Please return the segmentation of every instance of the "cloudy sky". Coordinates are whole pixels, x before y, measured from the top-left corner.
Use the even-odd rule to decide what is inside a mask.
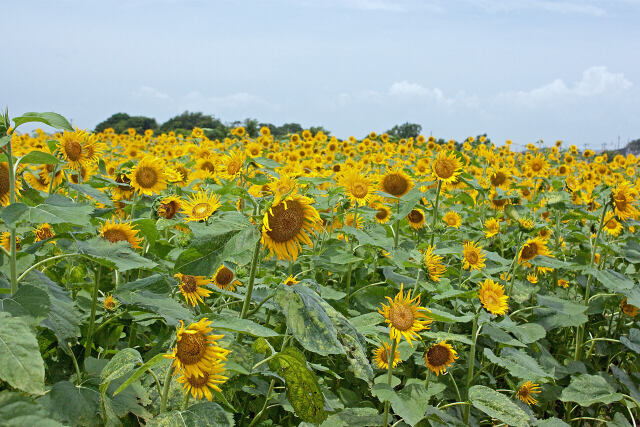
[[[339,137],[360,136],[372,129],[379,132],[406,121],[421,123],[425,134],[458,139],[486,132],[498,144],[509,138],[519,145],[542,139],[549,144],[557,139],[597,149],[640,137],[640,0],[237,0],[138,0],[118,1],[76,0],[2,2],[3,21],[0,30],[4,56],[0,68],[0,106],[7,105],[14,115],[27,111],[58,111],[82,128],[91,128],[115,112],[152,116],[160,122],[186,110],[204,112],[228,121],[250,117],[273,123],[298,122],[304,126],[323,125]]]

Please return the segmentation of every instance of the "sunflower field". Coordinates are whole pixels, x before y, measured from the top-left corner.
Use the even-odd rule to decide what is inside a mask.
[[[65,118],[55,113],[28,113],[11,119],[6,112],[0,118],[0,227],[2,252],[0,270],[0,426],[454,426],[481,425],[546,426],[588,425],[636,426],[640,417],[640,222],[640,157],[596,153],[557,143],[551,147],[529,144],[524,152],[512,151],[510,141],[499,147],[484,136],[457,141],[422,137],[396,140],[385,134],[343,140],[307,131],[276,140],[265,126],[253,137],[239,126],[222,140],[209,140],[206,129],[194,128],[191,134],[88,132],[73,128]],[[18,132],[21,125],[36,122],[48,131]]]

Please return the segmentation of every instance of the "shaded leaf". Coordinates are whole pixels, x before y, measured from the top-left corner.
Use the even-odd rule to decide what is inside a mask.
[[[8,383],[13,387],[32,394],[44,394],[44,364],[35,335],[24,319],[12,317],[7,313],[0,311],[0,378]]]
[[[488,415],[510,425],[517,426],[527,426],[529,423],[529,416],[512,401],[506,396],[488,387],[480,385],[476,385],[469,389],[469,398],[473,406]]]
[[[51,416],[65,424],[73,427],[96,426],[101,425],[102,421],[100,415],[100,395],[98,391],[94,389],[82,386],[77,386],[68,381],[62,381],[55,384],[47,394],[39,399],[38,402],[48,409]]]
[[[7,427],[22,427],[27,426],[50,427],[62,427],[62,424],[50,418],[46,409],[22,393],[6,391],[0,392],[0,425]]]
[[[110,268],[115,268],[122,272],[138,268],[147,269],[151,269],[158,265],[154,262],[141,256],[132,250],[128,242],[122,241],[112,243],[101,237],[97,237],[84,241],[78,241],[77,243],[80,253],[87,255],[101,264]]]
[[[620,401],[623,397],[622,394],[616,392],[610,384],[602,377],[595,375],[581,374],[572,377],[570,384],[561,392],[560,400],[564,402],[575,402],[582,406],[588,406],[597,403],[609,404],[616,401]]]
[[[139,364],[144,363],[138,351],[132,348],[125,348],[114,355],[103,369],[100,376],[103,384],[114,380],[121,377],[126,374]]]

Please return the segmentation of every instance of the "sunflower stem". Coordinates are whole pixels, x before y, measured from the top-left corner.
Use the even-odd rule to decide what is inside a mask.
[[[260,250],[261,246],[261,241],[262,240],[258,239],[255,246],[250,270],[250,276],[248,285],[242,309],[240,316],[241,319],[245,319],[247,316],[253,290],[259,255]],[[239,341],[241,336],[242,335],[238,334],[237,339]]]
[[[346,293],[345,302],[348,307],[349,304],[351,285],[351,279],[353,268],[353,262],[350,262],[348,270],[346,280]],[[356,201],[354,211],[354,218],[353,220],[354,228],[358,228],[357,220],[358,214],[358,204]],[[351,245],[352,256],[353,255],[354,249],[354,238],[352,238]]]
[[[442,185],[442,181],[440,179],[438,182],[437,188],[436,197],[433,214],[431,227],[431,231],[430,246],[433,245],[434,240],[435,236],[435,226],[437,218],[437,215],[439,203],[439,199]]]
[[[85,344],[85,352],[84,356],[86,360],[90,356],[93,337],[93,331],[95,324],[95,318],[97,303],[98,290],[99,286],[102,268],[99,264],[95,273],[95,281],[92,294],[92,303],[90,315],[89,325],[87,334],[87,338]]]
[[[160,406],[159,411],[159,415],[166,411],[168,395],[168,392],[170,388],[172,373],[172,364],[168,365],[165,375],[163,388],[162,390]]]
[[[468,401],[469,395],[469,390],[473,381],[474,366],[475,360],[475,354],[477,337],[478,325],[478,320],[479,312],[477,312],[473,319],[472,332],[472,345],[470,346],[468,358],[468,369],[466,387],[466,397]],[[464,423],[468,425],[468,421],[470,413],[470,407],[466,407],[464,415]]]
[[[135,209],[137,201],[138,195],[136,191],[134,191],[131,208],[130,214],[131,220],[134,220]]]
[[[64,254],[53,256],[49,258],[40,261],[32,265],[20,275],[17,279],[19,283],[28,273],[51,260],[63,258],[74,256],[81,256],[83,255],[77,253],[73,253],[71,254]]]
[[[398,199],[396,213],[398,217],[395,222],[394,245],[394,249],[396,249],[398,245],[400,226],[400,220],[399,216],[400,208],[400,202]]]
[[[387,356],[388,365],[387,378],[387,385],[391,388],[393,368],[393,363],[397,346],[397,340],[392,340],[392,345],[389,352]],[[388,424],[388,418],[390,405],[390,401],[385,401],[384,416],[383,426],[386,427]]]
[[[181,406],[181,410],[185,410],[187,409],[190,398],[190,393],[187,389],[185,392]]]
[[[14,295],[18,290],[18,285],[16,263],[17,256],[16,233],[15,225],[10,225],[10,271],[11,295]],[[12,130],[9,134],[10,139],[5,148],[5,150],[9,175],[9,204],[14,204],[16,201],[15,176],[15,172],[13,164],[12,149],[12,144],[11,139],[13,132]]]
[[[75,384],[77,385],[80,383],[81,379],[81,374],[77,360],[73,352],[72,346],[68,341],[67,344],[69,348],[69,355],[71,356],[76,373],[77,378]]]
[[[48,194],[51,195],[53,189],[54,183],[55,178],[57,170],[57,166],[55,163],[52,168],[52,172],[50,180],[50,186],[49,184]]]

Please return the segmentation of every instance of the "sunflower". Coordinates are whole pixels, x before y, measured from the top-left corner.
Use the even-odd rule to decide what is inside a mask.
[[[127,241],[133,249],[140,248],[140,244],[143,239],[136,236],[139,231],[132,226],[130,222],[122,222],[118,223],[113,220],[109,220],[100,226],[100,232],[101,236],[112,243],[115,243],[121,241]]]
[[[479,298],[485,309],[491,313],[497,315],[505,315],[508,309],[508,296],[504,295],[504,287],[490,279],[486,279],[481,285],[481,288],[479,292]]]
[[[604,223],[603,230],[612,236],[616,237],[620,234],[623,229],[622,224],[615,218],[615,214],[612,212],[607,212],[604,219]]]
[[[569,285],[568,281],[564,279],[558,279],[558,286],[559,286],[566,289]]]
[[[546,241],[538,237],[532,239],[528,239],[526,243],[522,247],[519,254],[519,263],[527,262],[539,255],[545,256],[549,256],[550,252],[546,245]]]
[[[67,167],[71,169],[76,169],[89,163],[92,161],[86,148],[86,145],[91,144],[95,139],[95,135],[92,135],[84,131],[77,129],[73,132],[64,131],[57,145],[57,149],[67,163]]]
[[[375,217],[376,222],[380,224],[384,224],[388,222],[389,222],[391,215],[391,211],[387,206],[380,204],[378,204],[375,208],[377,211],[374,217]]]
[[[214,274],[211,280],[219,289],[231,291],[233,292],[237,286],[241,285],[241,282],[233,279],[235,278],[234,272],[224,265],[220,265]]]
[[[510,174],[509,169],[505,168],[492,168],[488,170],[489,180],[492,186],[500,188],[505,188],[509,186]]]
[[[230,154],[222,156],[221,163],[220,174],[224,179],[228,180],[232,180],[236,178],[241,174],[244,163],[246,158],[245,154],[241,151],[237,150],[231,150]]]
[[[103,307],[108,311],[113,311],[116,307],[117,304],[116,301],[112,295],[109,295],[104,298],[103,303]]]
[[[498,234],[500,230],[500,225],[499,221],[495,218],[491,218],[485,221],[484,225],[486,229],[484,232],[485,233],[485,237],[488,238],[492,237]]]
[[[50,174],[48,174],[44,171],[41,170],[36,173],[25,173],[24,176],[25,181],[33,188],[40,191],[47,192],[49,188],[50,178]]]
[[[139,162],[131,171],[128,175],[130,181],[130,185],[139,193],[145,195],[151,195],[159,193],[167,187],[167,182],[164,171],[164,163],[159,159],[150,156],[146,156],[139,161]]]
[[[431,165],[432,171],[432,177],[434,180],[438,180],[445,183],[452,183],[456,181],[458,176],[461,174],[463,164],[459,158],[452,152],[447,154],[445,151],[440,151],[433,160]]]
[[[3,232],[0,236],[0,246],[1,246],[5,249],[7,253],[10,253],[11,249],[10,245],[11,239],[11,233],[9,232]],[[16,236],[16,251],[17,251],[21,249],[21,245],[20,240],[18,236]]]
[[[425,363],[428,369],[433,372],[438,376],[444,373],[448,367],[452,365],[458,357],[456,352],[451,345],[446,342],[446,340],[429,347],[425,353]]]
[[[211,335],[210,332],[214,329],[208,326],[213,322],[204,317],[199,321],[191,324],[185,328],[182,320],[177,329],[176,345],[170,354],[164,356],[173,359],[173,364],[176,373],[181,371],[184,375],[191,376],[202,376],[220,361],[225,360],[227,355],[230,351],[218,346],[217,341],[223,338],[225,335]]]
[[[198,160],[196,164],[196,174],[199,178],[204,179],[211,178],[215,180],[218,170],[216,165],[218,164],[218,159],[215,157],[206,157]]]
[[[291,176],[283,172],[278,179],[275,179],[268,184],[268,189],[273,192],[274,198],[273,205],[279,204],[281,200],[290,194],[293,194],[297,187],[297,183],[295,179]]]
[[[429,246],[425,254],[424,261],[425,259],[425,265],[429,273],[430,277],[434,282],[438,282],[442,276],[446,271],[446,267],[443,265],[441,256],[434,254],[435,246],[431,245],[433,246]]]
[[[182,211],[186,216],[185,221],[206,221],[221,205],[219,200],[219,196],[211,192],[201,190],[199,193],[189,196],[189,201],[183,202]]]
[[[537,284],[538,282],[538,278],[536,274],[534,273],[529,273],[526,278],[529,283],[533,284]]]
[[[485,267],[485,263],[486,257],[483,252],[482,247],[476,243],[472,242],[467,242],[463,244],[463,268],[466,269],[476,270],[480,270]]]
[[[628,219],[637,219],[640,214],[637,208],[632,204],[636,202],[638,196],[637,192],[629,182],[624,181],[615,188],[612,194],[615,214],[621,221],[625,221]]]
[[[284,281],[284,284],[288,286],[292,286],[300,282],[293,276],[289,275]]]
[[[225,383],[229,378],[223,375],[222,375],[225,371],[224,363],[216,361],[201,375],[191,375],[184,373],[179,377],[177,378],[177,382],[181,383],[186,392],[190,392],[193,397],[197,399],[205,398],[209,401],[212,401],[213,397],[210,389],[220,392],[223,392],[218,385]]]
[[[542,153],[538,153],[535,157],[531,156],[525,163],[525,168],[533,173],[533,176],[540,176],[544,174],[549,166],[549,164]]]
[[[174,218],[177,213],[181,210],[182,206],[182,201],[180,197],[175,195],[172,195],[165,197],[161,200],[159,205],[157,211],[158,216],[168,219]]]
[[[411,291],[410,289],[405,297],[403,290],[403,283],[400,290],[393,300],[389,297],[385,297],[389,301],[389,305],[382,304],[382,308],[378,309],[378,312],[385,317],[385,321],[389,326],[390,330],[389,334],[391,339],[399,343],[403,336],[413,348],[412,339],[421,339],[417,332],[428,329],[433,320],[427,316],[424,312],[431,312],[427,309],[420,306],[420,295],[411,298]]]
[[[179,288],[187,303],[194,307],[196,306],[198,302],[204,302],[203,297],[205,298],[209,296],[212,291],[203,287],[209,283],[209,280],[202,276],[186,275],[178,273],[173,276],[179,280]]]
[[[519,387],[517,392],[517,396],[520,400],[528,405],[537,404],[537,400],[531,395],[540,393],[540,389],[539,385],[534,383],[529,380]]]
[[[423,211],[417,208],[413,208],[407,216],[407,219],[411,228],[416,229],[423,229],[425,222],[425,216]]]
[[[55,236],[55,232],[54,232],[51,227],[48,223],[44,223],[34,229],[34,233],[35,237],[34,241],[37,242],[41,241],[46,240]]]
[[[387,370],[389,367],[388,361],[389,355],[391,351],[391,345],[385,342],[373,351],[373,362],[377,365],[379,369]],[[400,353],[396,348],[393,360],[393,369],[401,362]]]
[[[322,221],[316,209],[311,204],[313,199],[298,195],[288,196],[279,203],[274,205],[264,214],[262,232],[262,244],[268,248],[272,256],[274,253],[278,259],[286,259],[295,261],[301,249],[301,244],[313,245],[309,235],[320,229]]]
[[[343,173],[338,181],[341,186],[345,188],[345,191],[351,203],[360,205],[361,206],[367,205],[371,198],[374,190],[373,179],[366,174],[356,169],[349,169]]]
[[[621,302],[620,306],[623,312],[628,316],[633,317],[637,316],[639,310],[637,306],[630,304],[627,303],[627,298],[624,298]]]
[[[380,190],[395,197],[401,197],[408,193],[413,187],[414,183],[410,177],[405,173],[404,173],[400,167],[397,167],[393,169],[388,169],[385,175],[380,179]]]
[[[462,219],[460,215],[456,212],[452,211],[448,211],[443,217],[443,220],[448,226],[456,228],[456,229],[460,227],[462,223]]]
[[[10,199],[10,176],[8,164],[7,162],[0,162],[0,203],[3,207],[9,205]],[[21,185],[20,180],[16,179],[15,182],[15,191],[16,199],[20,193]]]

